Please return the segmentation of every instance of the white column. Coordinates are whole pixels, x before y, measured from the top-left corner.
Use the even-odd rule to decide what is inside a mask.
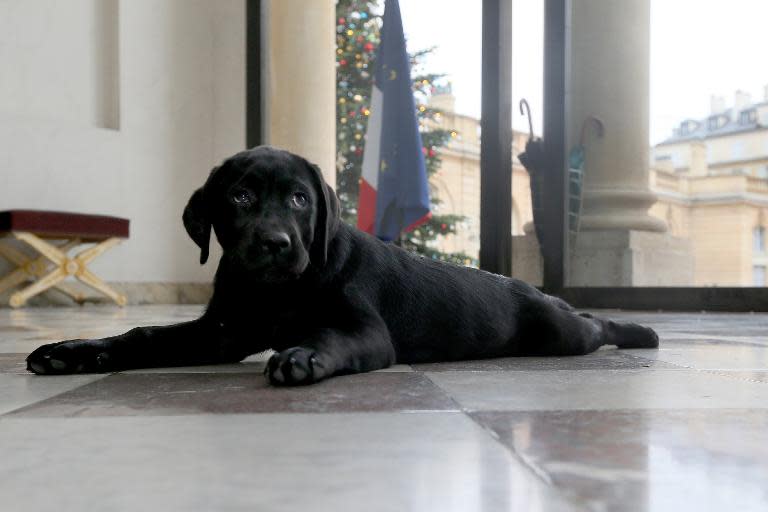
[[[335,142],[335,0],[267,0],[263,3],[262,20],[264,49],[263,58],[264,62],[262,88],[264,96],[263,112],[265,141],[269,144],[297,153],[320,166],[326,180],[335,186]]]
[[[587,136],[585,183],[581,226],[582,230],[634,230],[663,232],[667,230],[665,222],[648,214],[648,209],[657,199],[649,188],[649,65],[650,43],[650,0],[579,0],[571,3],[570,36],[570,66],[567,102],[568,108],[568,136],[569,148],[578,143],[583,120],[592,114],[604,122],[605,134],[600,140],[590,132]]]

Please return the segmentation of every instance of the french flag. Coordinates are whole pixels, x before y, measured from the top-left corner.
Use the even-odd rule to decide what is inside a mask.
[[[374,79],[359,194],[358,213],[358,228],[386,241],[398,240],[402,232],[408,232],[431,218],[429,188],[421,138],[418,127],[410,70],[398,0],[386,0],[380,45],[376,57],[377,68]]]

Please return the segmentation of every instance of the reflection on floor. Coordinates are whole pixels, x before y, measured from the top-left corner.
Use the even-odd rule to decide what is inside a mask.
[[[312,387],[281,389],[267,387],[262,375],[263,357],[235,365],[138,371],[107,375],[38,377],[25,373],[23,359],[37,345],[52,340],[109,335],[139,325],[171,323],[196,317],[202,308],[190,306],[142,306],[123,309],[101,307],[0,310],[0,509],[5,510],[300,510],[433,511],[562,510],[768,510],[768,315],[717,314],[605,313],[655,326],[662,338],[661,350],[601,350],[585,358],[523,358],[395,367],[381,372],[336,378]]]

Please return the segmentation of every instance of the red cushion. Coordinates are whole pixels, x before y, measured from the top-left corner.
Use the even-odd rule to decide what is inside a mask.
[[[37,210],[11,210],[0,212],[0,232],[15,231],[27,231],[42,236],[64,236],[72,238],[95,239],[104,239],[114,237],[129,238],[129,219],[108,216]]]

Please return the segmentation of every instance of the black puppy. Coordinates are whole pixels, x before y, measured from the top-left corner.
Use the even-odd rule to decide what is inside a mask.
[[[604,344],[628,348],[657,348],[659,339],[652,329],[633,324],[622,324],[576,312],[562,300],[544,294],[524,282],[478,270],[430,260],[385,243],[340,222],[338,202],[334,192],[326,185],[318,168],[297,155],[265,146],[236,154],[212,171],[205,185],[193,194],[183,214],[185,228],[201,250],[200,263],[206,263],[212,226],[224,251],[215,279],[214,294],[204,315],[196,321],[161,327],[138,327],[124,334],[103,339],[67,341],[41,346],[27,358],[28,370],[40,374],[117,371],[131,368],[230,363],[271,348],[278,352],[267,363],[266,373],[272,384],[309,384],[334,375],[382,369],[396,363],[413,363],[507,356],[556,356],[588,354]]]

